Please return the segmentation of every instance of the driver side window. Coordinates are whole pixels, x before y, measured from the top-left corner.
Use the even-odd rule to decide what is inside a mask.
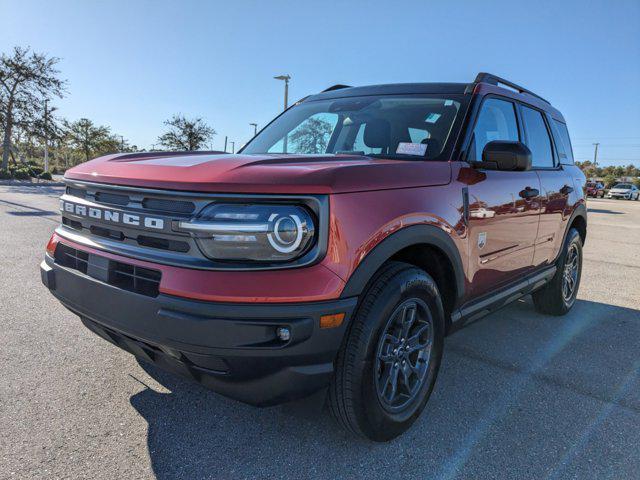
[[[515,112],[514,104],[510,102],[494,98],[489,98],[483,102],[482,107],[474,128],[472,140],[469,151],[467,161],[482,161],[482,153],[485,145],[491,141],[500,140],[519,141],[519,135]]]

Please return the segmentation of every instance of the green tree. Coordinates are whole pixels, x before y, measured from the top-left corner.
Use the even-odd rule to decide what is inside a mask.
[[[617,178],[616,176],[612,174],[608,174],[604,179],[604,183],[606,188],[610,188],[617,183]]]
[[[332,125],[328,122],[321,119],[313,118],[309,118],[289,136],[290,140],[296,147],[295,151],[307,154],[316,154],[325,153],[330,135],[332,131]]]
[[[65,122],[65,139],[67,144],[76,149],[81,151],[86,162],[93,157],[109,153],[118,151],[120,146],[120,139],[110,133],[110,129],[105,126],[96,126],[90,119],[82,118],[74,122]]]
[[[2,54],[0,58],[0,109],[2,113],[0,117],[3,134],[3,145],[2,169],[7,169],[12,144],[11,140],[16,126],[26,127],[34,121],[45,101],[55,97],[60,98],[64,95],[65,82],[59,78],[59,71],[55,68],[60,59],[33,52],[30,48],[15,47],[10,55]]]
[[[164,147],[170,150],[179,150],[192,151],[201,149],[216,133],[214,129],[206,124],[202,118],[188,119],[182,115],[175,115],[170,119],[163,123],[170,129],[158,138],[158,142]]]
[[[625,167],[625,175],[627,176],[636,177],[640,175],[640,170],[632,164],[630,164]]]

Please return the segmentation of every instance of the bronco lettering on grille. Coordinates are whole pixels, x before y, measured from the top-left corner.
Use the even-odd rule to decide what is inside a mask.
[[[61,200],[61,210],[72,214],[115,223],[123,223],[127,225],[138,226],[160,230],[164,229],[164,220],[160,218],[137,215],[110,210],[85,206]]]

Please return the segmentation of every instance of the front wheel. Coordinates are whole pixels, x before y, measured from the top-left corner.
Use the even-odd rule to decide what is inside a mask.
[[[364,295],[336,360],[336,371],[328,396],[329,407],[334,417],[348,430],[375,441],[388,441],[406,431],[418,417],[424,408],[434,386],[442,355],[444,334],[444,313],[441,298],[435,281],[424,271],[402,262],[389,262],[381,270]]]
[[[558,268],[553,278],[546,286],[532,294],[533,299],[536,310],[542,313],[554,315],[564,315],[571,309],[574,304],[576,299],[581,277],[582,259],[583,258],[581,237],[575,228],[571,228],[568,233],[566,238],[565,245],[557,266]]]

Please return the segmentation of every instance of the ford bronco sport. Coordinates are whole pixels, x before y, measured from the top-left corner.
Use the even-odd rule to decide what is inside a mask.
[[[575,165],[563,115],[535,93],[496,76],[482,73],[471,83],[426,83],[349,87],[338,85],[301,100],[274,119],[236,155],[219,152],[156,152],[108,155],[72,168],[65,174],[66,190],[60,201],[62,222],[49,241],[41,268],[42,280],[52,293],[93,332],[145,361],[193,379],[223,395],[255,405],[271,405],[323,392],[332,413],[348,430],[376,441],[386,441],[407,430],[424,408],[436,381],[446,334],[525,295],[532,294],[536,310],[553,315],[564,315],[574,304],[579,285],[587,221],[584,195],[585,177]]]

